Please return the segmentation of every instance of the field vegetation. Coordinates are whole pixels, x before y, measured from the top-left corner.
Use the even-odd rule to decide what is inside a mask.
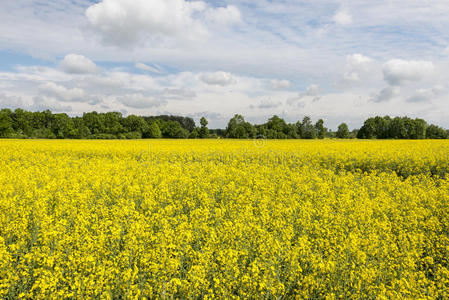
[[[0,298],[12,299],[23,298],[205,298],[253,298],[284,299],[293,297],[315,299],[353,298],[358,299],[449,298],[449,142],[445,140],[396,141],[320,140],[138,140],[132,141],[40,140],[0,140]]]

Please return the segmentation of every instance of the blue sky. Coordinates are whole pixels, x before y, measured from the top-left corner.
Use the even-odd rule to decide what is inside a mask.
[[[292,123],[308,115],[314,119],[323,118],[329,127],[335,128],[345,120],[352,128],[359,127],[366,117],[377,115],[420,117],[449,129],[449,91],[447,85],[449,78],[449,5],[447,1],[385,0],[374,1],[310,0],[257,1],[243,0],[188,1],[182,0],[46,0],[24,0],[20,1],[3,1],[0,5],[0,107],[21,108],[33,110],[50,109],[76,115],[86,111],[120,111],[126,114],[152,115],[157,114],[176,114],[208,118],[211,127],[224,127],[232,114],[241,113],[250,121],[258,123],[277,113]]]

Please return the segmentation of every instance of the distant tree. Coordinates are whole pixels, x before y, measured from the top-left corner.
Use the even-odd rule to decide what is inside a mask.
[[[373,137],[380,139],[383,139],[388,138],[389,134],[389,130],[391,121],[390,117],[387,116],[385,117],[376,116],[372,121],[372,123],[374,127],[374,132]]]
[[[161,128],[162,134],[164,138],[186,138],[189,136],[189,132],[181,126],[179,122],[175,121],[168,121],[163,123],[163,127]]]
[[[396,117],[391,120],[389,131],[389,138],[398,139],[403,139],[407,138],[408,134],[407,129],[405,125],[404,119],[400,117]]]
[[[33,129],[32,123],[33,117],[33,113],[19,108],[17,108],[11,116],[12,116],[13,124],[13,128],[15,132],[21,135],[28,136],[32,135]]]
[[[286,122],[281,118],[276,115],[272,116],[265,125],[266,131],[265,137],[271,139],[285,139],[288,137],[288,133],[289,129]]]
[[[338,128],[336,135],[337,138],[345,139],[349,138],[349,131],[348,127],[346,123],[343,123],[339,125]]]
[[[229,121],[226,129],[207,129],[208,121],[203,117],[200,121],[200,127],[196,127],[193,119],[187,117],[173,116],[142,117],[133,115],[124,118],[120,112],[99,113],[95,112],[84,113],[82,117],[71,117],[64,113],[54,114],[48,110],[40,112],[31,112],[21,109],[14,110],[2,109],[0,113],[0,137],[27,138],[62,138],[119,139],[156,138],[160,137],[169,138],[216,138],[220,137],[235,138],[250,138],[261,137],[277,139],[292,138],[320,138],[329,137],[352,138],[356,136],[360,138],[395,139],[418,139],[429,138],[438,139],[449,138],[449,131],[435,125],[428,125],[424,119],[404,117],[391,118],[387,116],[382,117],[378,116],[366,119],[362,127],[358,130],[349,131],[344,123],[340,125],[337,132],[328,131],[324,126],[322,118],[313,125],[309,116],[294,124],[290,124],[278,116],[271,117],[265,124],[253,125],[245,121],[242,115],[235,115]]]
[[[209,134],[209,129],[207,128],[208,122],[205,117],[203,117],[200,119],[200,123],[201,127],[199,131],[199,137],[202,138],[208,138]]]
[[[226,131],[225,129],[209,129],[211,135],[216,135],[218,139],[219,138],[223,138],[225,137]]]
[[[84,121],[82,117],[74,117],[73,120],[75,131],[75,136],[73,137],[80,139],[84,139],[88,138],[91,134],[90,130],[89,129],[84,123]]]
[[[357,138],[364,139],[370,139],[377,138],[377,132],[376,128],[377,128],[374,118],[368,118],[364,123],[363,125],[358,132],[357,137]]]
[[[152,122],[148,127],[148,129],[146,133],[144,135],[145,138],[160,138],[162,137],[162,133],[157,123],[158,122]]]
[[[189,138],[194,139],[196,139],[200,137],[200,128],[196,127],[189,135]]]
[[[299,136],[304,139],[312,139],[316,138],[316,130],[312,122],[310,117],[306,116],[307,117],[304,117],[301,123],[299,122],[297,123],[298,131]]]
[[[287,126],[284,132],[286,134],[287,138],[292,139],[298,139],[297,128],[295,124],[287,124]]]
[[[176,116],[168,115],[159,115],[161,116],[157,116],[143,117],[149,124],[156,120],[161,121],[167,122],[170,121],[174,121],[178,122],[181,126],[183,128],[191,132],[196,128],[195,123],[193,119],[189,117]]]
[[[44,110],[46,111],[32,113],[32,118],[31,122],[32,126],[32,132],[30,136],[29,134],[30,137],[39,138],[55,138],[54,134],[51,132],[50,128],[52,123],[54,119],[54,117],[51,111],[49,110]]]
[[[232,117],[228,123],[226,130],[226,137],[230,138],[234,138],[243,139],[252,138],[256,137],[257,132],[254,127],[254,126],[244,120],[243,116],[236,114],[233,118]]]
[[[149,124],[141,117],[134,115],[130,115],[122,119],[122,125],[124,129],[125,132],[138,132],[142,135],[143,133],[147,132]]]
[[[74,123],[72,119],[66,114],[65,113],[61,113],[59,114],[55,114],[50,129],[54,136],[59,139],[70,138],[74,138],[76,137],[76,133]]]
[[[426,121],[422,119],[416,118],[417,119],[413,120],[414,126],[413,136],[409,137],[411,138],[416,139],[422,139],[426,138],[426,132],[428,125]]]
[[[116,135],[123,132],[123,127],[121,123],[119,122],[121,122],[123,118],[121,113],[119,112],[109,112],[104,114],[104,119],[103,117],[104,123],[104,133],[106,133]]]
[[[353,139],[357,138],[359,130],[360,129],[355,129],[351,131],[349,135],[349,138],[352,139]]]
[[[426,134],[426,138],[431,139],[447,139],[449,136],[448,132],[444,129],[438,126],[432,124],[427,127]]]
[[[315,128],[317,135],[318,138],[323,140],[326,135],[326,128],[324,126],[324,121],[321,119],[319,119],[315,124]]]
[[[12,126],[13,122],[12,117],[11,119],[12,112],[8,109],[2,109],[0,112],[0,137],[9,137],[13,135],[14,131]]]
[[[103,118],[104,118],[102,114],[99,114],[95,111],[87,113],[83,113],[83,120],[85,127],[86,125],[91,133],[91,134],[95,134],[104,133],[105,131],[104,123]]]

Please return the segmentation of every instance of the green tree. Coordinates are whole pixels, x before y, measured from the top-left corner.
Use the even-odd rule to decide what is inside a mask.
[[[320,139],[324,139],[326,135],[326,128],[324,127],[324,123],[323,119],[319,119],[315,124],[315,128],[317,135],[318,138]]]
[[[13,121],[11,117],[12,113],[9,109],[2,109],[0,112],[0,137],[9,137],[14,134],[13,126],[12,128]]]
[[[402,139],[407,138],[408,134],[407,129],[405,125],[404,119],[400,117],[396,117],[391,120],[389,131],[389,138],[398,139]]]
[[[130,115],[127,117],[122,119],[122,125],[126,133],[133,132],[138,132],[142,136],[143,133],[147,132],[149,124],[141,117],[134,115]]]
[[[379,139],[385,139],[389,137],[389,130],[391,121],[390,117],[386,116],[384,117],[376,116],[373,120],[372,122],[374,126],[374,136]]]
[[[89,129],[84,123],[84,121],[82,117],[74,117],[73,120],[75,131],[75,138],[81,139],[85,139],[89,137],[91,134],[90,130]]]
[[[175,121],[168,121],[163,123],[163,127],[161,129],[163,137],[168,138],[186,138],[189,136],[189,132],[181,126],[179,122]]]
[[[422,139],[426,138],[426,132],[428,125],[426,121],[422,119],[416,118],[414,121],[414,132],[413,130],[414,135],[410,137],[412,138],[417,139]]]
[[[281,118],[276,115],[272,116],[265,125],[265,128],[266,132],[265,136],[270,139],[285,139],[296,135],[296,131],[294,127],[292,133],[292,127],[287,124],[284,119]]]
[[[91,134],[95,134],[104,133],[105,131],[104,123],[102,115],[97,113],[96,111],[92,111],[94,112],[84,113],[83,116],[84,125],[88,127]]]
[[[313,124],[312,123],[311,118],[307,116],[305,116],[302,122],[297,122],[298,133],[301,138],[306,139],[312,139],[316,138],[316,130]]]
[[[363,125],[358,132],[357,137],[357,138],[364,139],[370,139],[377,138],[377,132],[376,128],[377,128],[374,118],[368,118],[364,123]]]
[[[120,123],[122,119],[123,118],[121,113],[119,112],[109,112],[105,114],[103,119],[104,121],[104,133],[106,133],[116,135],[123,132],[123,127],[121,123]]]
[[[55,114],[50,129],[57,139],[72,138],[76,137],[76,133],[74,123],[72,119],[66,114],[64,113],[60,113],[62,114]]]
[[[209,136],[209,129],[207,128],[208,122],[206,118],[204,117],[203,116],[200,120],[200,123],[201,127],[199,131],[199,137],[202,138],[208,138]]]
[[[31,136],[33,131],[32,121],[33,119],[33,113],[24,110],[19,108],[17,108],[12,115],[13,123],[13,128],[18,134],[26,136]]]
[[[346,123],[343,123],[339,125],[338,128],[336,135],[337,138],[345,139],[349,138],[349,131],[348,127]]]
[[[149,125],[148,130],[144,136],[144,137],[149,138],[160,138],[162,137],[162,133],[157,123],[158,122],[153,122]]]
[[[200,137],[200,128],[196,127],[196,129],[195,127],[189,135],[189,138],[194,139],[196,139]]]
[[[252,138],[256,137],[256,130],[253,125],[252,125],[244,120],[243,116],[237,114],[232,118],[230,120],[227,126],[225,135],[229,138],[234,138],[243,139]]]
[[[438,126],[432,124],[427,127],[426,134],[426,138],[431,139],[447,139],[449,136],[448,132],[444,129]]]

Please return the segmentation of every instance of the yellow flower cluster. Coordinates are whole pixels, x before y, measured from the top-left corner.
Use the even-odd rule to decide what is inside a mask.
[[[258,141],[228,140],[86,141],[0,140],[0,298],[124,298],[128,299],[151,298],[315,298],[338,299],[449,298],[449,141],[349,141],[327,140]]]

